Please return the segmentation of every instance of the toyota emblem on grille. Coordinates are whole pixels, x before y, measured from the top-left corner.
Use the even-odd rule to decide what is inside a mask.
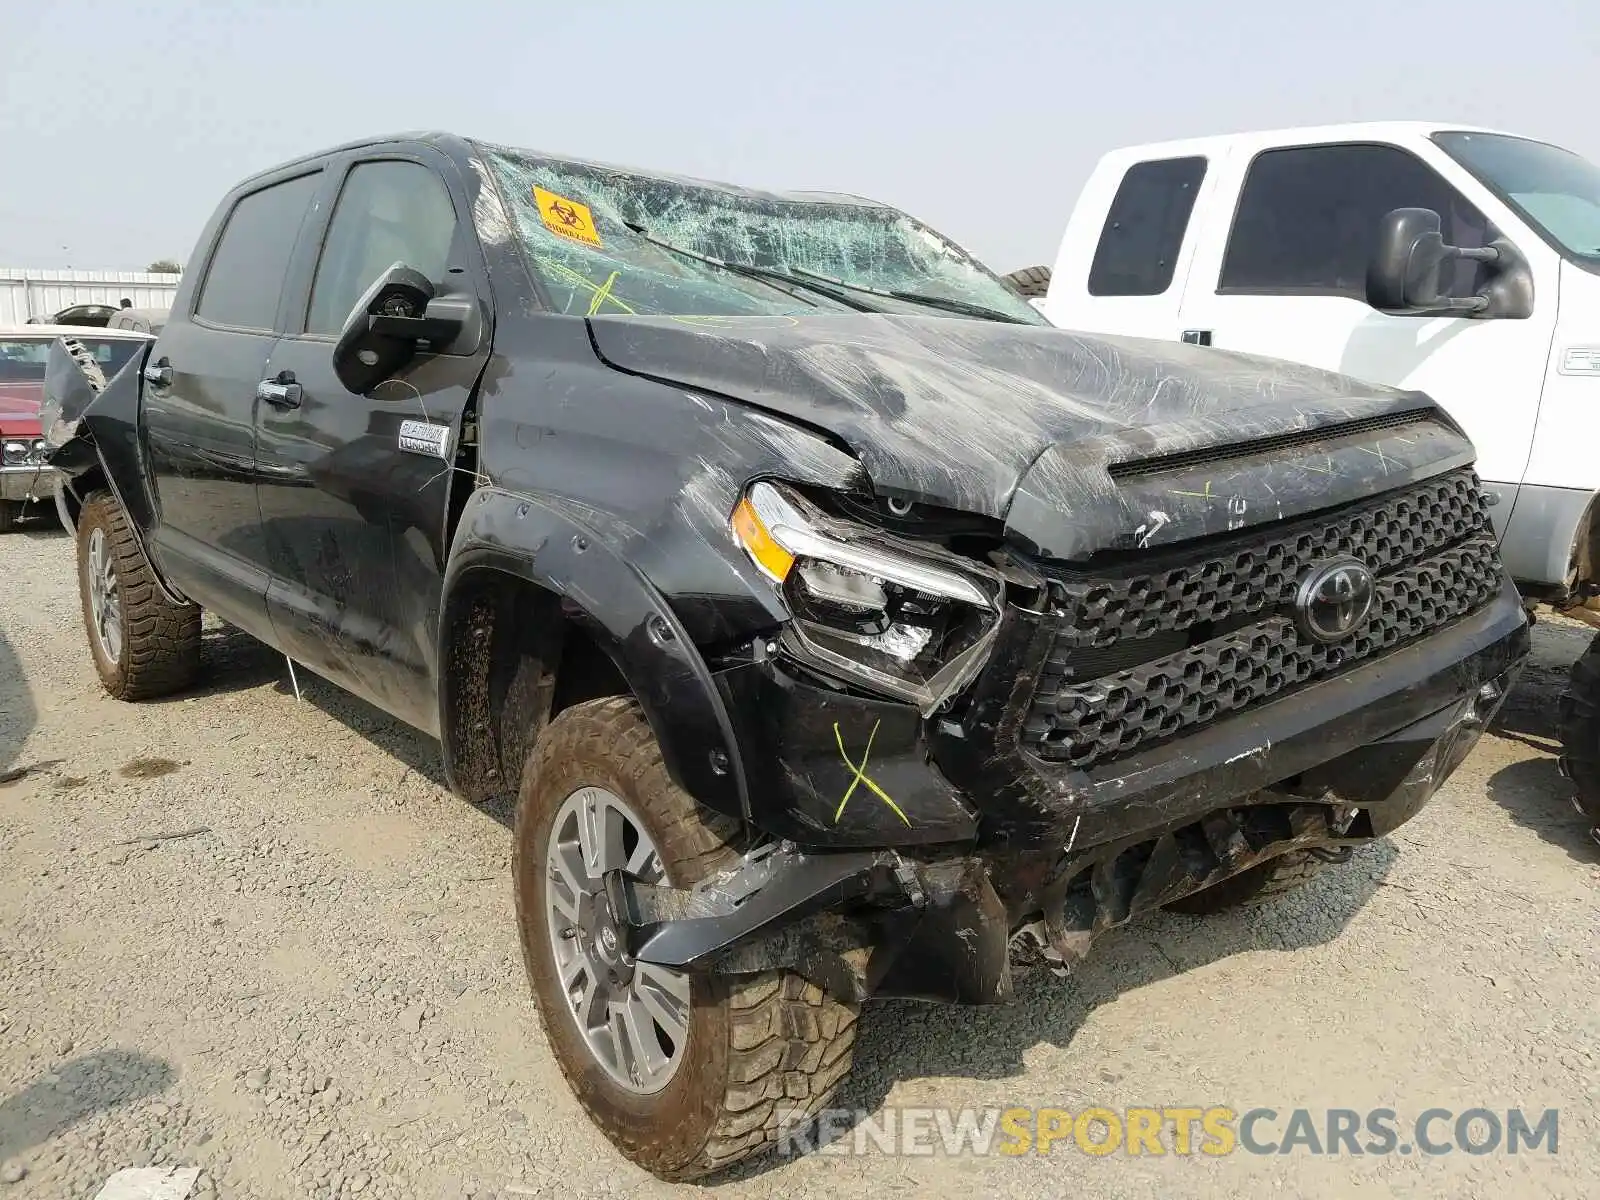
[[[1322,643],[1335,643],[1350,637],[1363,623],[1371,609],[1375,595],[1375,583],[1371,571],[1361,562],[1352,558],[1342,558],[1318,564],[1303,577],[1296,596],[1296,616],[1301,629],[1310,637]]]

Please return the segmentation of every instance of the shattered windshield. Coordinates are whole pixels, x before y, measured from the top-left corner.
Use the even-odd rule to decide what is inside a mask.
[[[490,148],[485,153],[514,217],[515,234],[559,311],[575,314],[768,315],[868,310],[950,316],[983,316],[1032,324],[1045,323],[1034,309],[947,239],[898,210],[841,197],[795,198]]]

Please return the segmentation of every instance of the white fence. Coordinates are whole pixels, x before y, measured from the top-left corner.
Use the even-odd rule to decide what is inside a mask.
[[[74,270],[34,270],[0,267],[0,327],[23,324],[29,317],[50,315],[76,304],[103,304],[116,306],[126,297],[137,308],[165,309],[170,307],[180,279],[178,274]]]

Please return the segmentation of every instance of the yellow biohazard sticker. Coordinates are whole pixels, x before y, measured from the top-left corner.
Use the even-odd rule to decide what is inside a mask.
[[[595,247],[601,247],[603,243],[597,230],[590,209],[582,203],[533,186],[534,197],[544,224],[555,234]]]

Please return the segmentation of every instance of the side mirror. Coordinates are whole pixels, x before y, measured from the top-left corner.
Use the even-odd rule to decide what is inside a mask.
[[[475,309],[462,297],[435,298],[435,287],[424,275],[400,261],[391,265],[355,304],[333,349],[333,367],[340,382],[351,392],[363,395],[408,364],[424,342],[432,349],[442,350],[454,342],[467,326]]]
[[[1392,315],[1526,318],[1532,312],[1533,280],[1527,262],[1511,243],[1501,238],[1485,248],[1472,249],[1450,246],[1442,239],[1440,214],[1425,208],[1399,208],[1385,215],[1380,224],[1376,247],[1368,268],[1366,287],[1367,302],[1373,308]],[[1443,294],[1444,267],[1461,260],[1490,263],[1494,277],[1489,286],[1475,296],[1456,297]]]

